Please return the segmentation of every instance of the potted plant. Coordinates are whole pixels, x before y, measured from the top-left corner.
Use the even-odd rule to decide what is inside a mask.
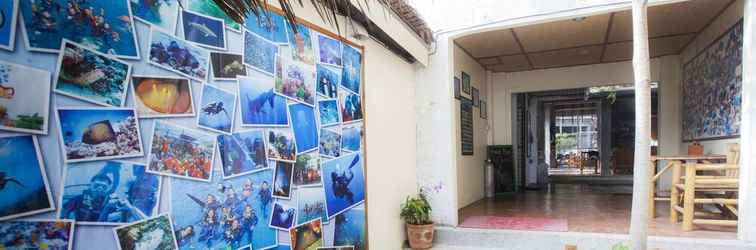
[[[403,204],[402,203],[400,216],[405,222],[409,242],[412,249],[431,249],[434,236],[434,224],[430,218],[432,209],[426,198],[425,194],[421,192],[415,197],[408,196]]]

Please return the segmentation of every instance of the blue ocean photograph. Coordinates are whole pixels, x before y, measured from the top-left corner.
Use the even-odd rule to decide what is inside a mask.
[[[314,107],[299,103],[289,104],[289,110],[291,122],[296,144],[297,153],[304,153],[318,148],[318,127],[315,116]]]
[[[288,39],[286,30],[287,26],[284,17],[274,12],[270,11],[258,18],[256,15],[249,15],[245,21],[245,28],[250,31],[266,39],[275,43],[288,43]]]
[[[281,199],[290,199],[291,197],[292,186],[293,172],[293,163],[288,162],[276,161],[275,172],[273,186],[273,197]]]
[[[277,55],[279,52],[277,45],[261,37],[254,33],[244,30],[244,45],[243,52],[244,64],[257,70],[271,75],[275,74],[276,62]]]
[[[203,128],[216,132],[227,134],[231,134],[233,124],[233,120],[236,108],[236,94],[219,88],[209,84],[203,84],[203,86],[200,100],[199,113],[197,117],[197,126]]]
[[[354,153],[323,162],[323,174],[324,178],[323,185],[326,203],[326,209],[329,220],[335,216],[363,202],[365,198],[363,164],[361,153]]]
[[[180,4],[178,2],[182,0],[130,0],[132,12],[136,19],[155,26],[170,32],[174,32],[176,29]]]
[[[316,64],[316,89],[317,93],[325,97],[330,98],[337,98],[337,91],[341,77],[341,69],[335,69],[335,68],[319,64]]]
[[[343,69],[342,76],[341,85],[353,93],[360,94],[361,81],[362,73],[362,54],[356,49],[350,46],[344,45],[342,51]]]
[[[319,62],[325,64],[340,66],[342,65],[342,46],[340,41],[318,34],[318,39]]]
[[[101,225],[118,225],[136,222],[157,215],[161,183],[160,176],[147,173],[145,164],[127,162],[111,161],[100,161],[94,162],[69,164],[64,170],[58,218],[75,220],[78,224]]]
[[[149,51],[149,62],[158,67],[163,68],[193,79],[197,81],[204,81],[207,79],[210,56],[208,51],[160,30],[153,28],[151,31],[151,37]]]
[[[181,13],[182,26],[185,39],[198,45],[213,49],[224,50],[226,49],[226,41],[224,20],[222,19],[208,16],[195,12],[184,10]]]
[[[334,236],[333,244],[339,246],[353,246],[355,250],[365,250],[365,233],[365,211],[363,207],[355,207],[335,217]]]
[[[320,156],[318,151],[313,151],[297,155],[297,159],[294,164],[293,175],[293,183],[295,187],[317,186],[322,185],[322,181],[320,160]]]
[[[183,6],[189,10],[209,16],[217,18],[223,19],[227,28],[237,32],[241,32],[241,24],[237,23],[222,10],[214,1],[202,0],[185,0],[185,5]]]
[[[363,130],[362,132],[363,124],[360,122],[356,123],[347,124],[342,126],[342,140],[341,146],[342,150],[353,152],[359,151],[361,148],[362,136]]]
[[[277,201],[274,205],[272,214],[269,221],[269,226],[277,229],[283,231],[288,231],[294,224],[296,216],[297,209],[293,206],[285,204]]]
[[[86,47],[104,53],[128,59],[139,59],[139,48],[136,37],[130,5],[131,0],[91,1],[68,0],[23,0],[20,6],[27,42],[30,51],[56,53],[60,50],[63,39],[67,39],[81,44]],[[89,20],[99,20],[97,23]]]
[[[295,224],[300,224],[319,218],[326,224],[327,219],[325,209],[325,199],[323,191],[321,187],[310,187],[306,188],[297,188],[298,195],[297,208],[297,223]]]
[[[221,161],[221,166],[224,178],[229,178],[259,171],[269,167],[265,151],[264,134],[262,130],[248,130],[250,131],[237,132],[230,135],[219,135],[217,138]]]
[[[274,83],[272,77],[250,71],[250,77],[238,77],[239,95],[241,115],[241,126],[285,126],[289,124],[288,115],[288,111],[285,97],[279,95],[274,92]]]
[[[344,90],[346,88],[342,88],[338,95],[338,99],[340,106],[340,110],[342,122],[345,123],[362,120],[363,118],[363,112],[362,108],[361,97],[357,94],[352,93]]]
[[[327,126],[337,124],[340,122],[340,118],[337,100],[335,99],[328,100],[322,100],[318,101],[318,107],[320,122],[320,126]]]
[[[64,39],[63,48],[58,60],[57,74],[54,79],[54,92],[100,105],[107,106],[121,107],[125,104],[128,84],[131,71],[131,65],[127,63],[69,41]]]
[[[68,220],[36,220],[32,221],[6,221],[0,222],[0,232],[4,232],[0,236],[0,243],[7,249],[39,249],[62,250],[72,249],[74,234],[74,221]]]
[[[15,43],[16,25],[17,16],[18,12],[19,0],[6,0],[0,2],[0,48],[6,50],[13,51]]]
[[[273,169],[268,169],[226,181],[215,177],[211,183],[202,183],[194,181],[175,178],[171,179],[171,212],[173,216],[174,228],[177,232],[188,231],[192,232],[177,237],[179,249],[236,249],[251,244],[253,249],[266,249],[277,245],[277,230],[270,228],[267,222],[272,213],[273,201],[272,193]],[[224,233],[227,228],[237,232],[233,237],[224,237]],[[220,175],[220,169],[216,168],[216,175]]]
[[[297,24],[297,32],[296,34],[288,23],[286,24],[289,26],[286,30],[289,38],[289,44],[291,48],[291,59],[295,60],[305,64],[312,65],[315,63],[313,45],[311,33],[310,29],[306,26],[301,24]]]
[[[135,157],[144,156],[138,122],[135,110],[128,108],[58,108],[57,112],[59,123],[60,142],[63,149],[64,163]]]
[[[47,71],[3,61],[0,61],[0,87],[3,91],[2,99],[0,97],[0,110],[4,110],[4,114],[0,119],[0,129],[16,132],[20,132],[38,134],[48,134],[49,112],[50,102],[50,98],[48,94],[39,95],[41,93],[49,93],[51,88],[51,73]]]
[[[290,128],[272,128],[267,130],[266,143],[267,151],[267,155],[269,160],[273,160],[291,162],[295,162],[296,158],[296,148],[295,139],[293,133]]]
[[[342,135],[339,133],[330,129],[323,128],[320,132],[320,142],[319,151],[321,156],[333,158],[341,156],[341,151]]]
[[[0,137],[0,178],[3,184],[0,189],[0,220],[4,220],[14,218],[36,214],[54,210],[54,206],[45,171],[45,167],[39,151],[39,146],[36,137],[28,135],[24,136]]]

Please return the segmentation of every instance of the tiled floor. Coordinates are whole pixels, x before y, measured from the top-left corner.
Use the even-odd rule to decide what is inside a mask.
[[[598,189],[584,184],[553,184],[550,188],[537,191],[527,191],[523,193],[480,200],[460,210],[460,219],[463,220],[468,217],[478,215],[513,216],[568,219],[569,232],[583,232],[627,234],[629,230],[631,202],[632,198],[630,194],[615,194],[608,191],[612,189],[602,188]],[[669,202],[656,202],[657,216],[649,225],[649,234],[653,236],[687,237],[725,239],[735,239],[737,230],[733,227],[697,226],[695,230],[690,232],[682,232],[680,223],[669,223]]]

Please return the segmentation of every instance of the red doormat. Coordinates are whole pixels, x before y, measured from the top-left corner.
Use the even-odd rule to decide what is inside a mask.
[[[459,227],[468,228],[491,229],[525,230],[532,231],[547,231],[564,232],[568,231],[568,224],[566,219],[533,218],[531,217],[510,217],[488,216],[473,216],[464,220]]]

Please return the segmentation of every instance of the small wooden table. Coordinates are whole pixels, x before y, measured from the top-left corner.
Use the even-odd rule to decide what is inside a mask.
[[[660,177],[662,175],[673,166],[678,165],[683,166],[688,161],[714,161],[725,160],[727,159],[726,155],[678,155],[674,156],[651,156],[649,175],[650,180],[649,195],[649,218],[650,220],[656,217],[655,208],[655,202],[657,199],[655,196],[655,192],[656,182]],[[656,174],[656,162],[662,160],[670,161],[669,163]],[[664,198],[660,198],[660,200],[667,200]],[[671,190],[675,190],[673,186]]]

